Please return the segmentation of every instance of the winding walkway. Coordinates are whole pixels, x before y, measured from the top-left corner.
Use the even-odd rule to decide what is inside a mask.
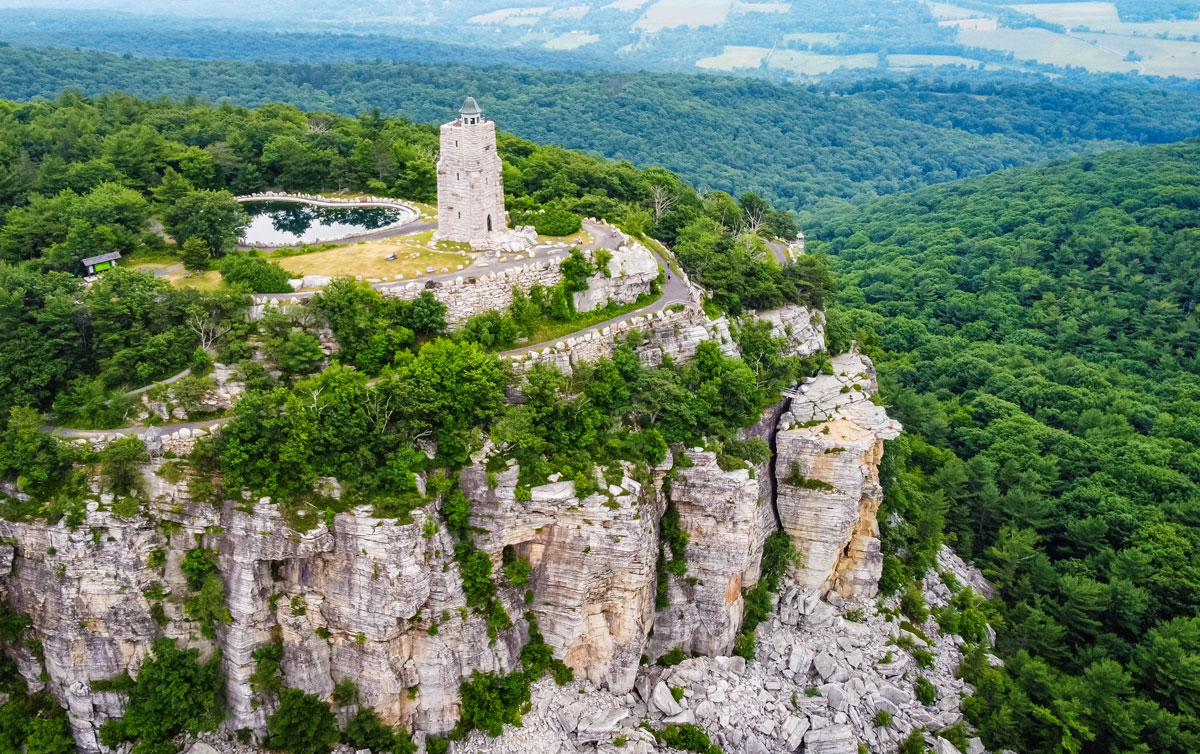
[[[619,322],[633,317],[654,314],[674,304],[685,304],[696,301],[699,289],[684,277],[672,271],[666,259],[658,252],[651,249],[653,257],[667,275],[660,297],[646,306],[537,344],[531,344],[499,353],[500,357],[509,357],[547,348],[561,341],[593,332],[598,332]],[[96,439],[116,435],[145,437],[153,431],[159,434],[173,434],[182,429],[207,430],[231,421],[231,416],[216,419],[152,426],[141,426],[96,430],[63,428],[46,425],[39,428],[44,432],[71,439]],[[599,248],[615,248],[621,244],[622,233],[606,225],[585,221],[584,225],[593,240],[581,247],[585,252]],[[371,287],[378,289],[407,284],[416,281],[432,281],[451,279],[463,275],[464,271],[376,284]],[[552,258],[567,254],[571,246],[561,245],[534,247],[544,252],[534,259]],[[168,384],[178,380],[190,373],[190,368],[161,381],[129,392],[126,395],[138,395],[150,389],[156,384]],[[307,299],[319,291],[309,291],[286,294],[264,294],[269,298],[287,299],[294,298]],[[501,263],[487,269],[488,273],[528,264],[529,258]]]

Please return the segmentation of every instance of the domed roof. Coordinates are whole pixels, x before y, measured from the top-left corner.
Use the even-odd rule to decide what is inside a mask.
[[[460,110],[460,116],[478,116],[482,114],[482,110],[478,105],[473,97],[467,96]]]

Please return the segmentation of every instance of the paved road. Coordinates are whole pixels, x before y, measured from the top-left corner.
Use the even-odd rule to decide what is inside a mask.
[[[776,241],[767,241],[766,244],[768,247],[774,254],[778,262],[781,266],[787,264],[790,260],[787,254],[787,244]]]
[[[161,434],[170,434],[182,429],[209,429],[213,427],[231,421],[230,417],[158,426],[156,427],[140,426],[100,430],[72,429],[49,426],[42,426],[40,430],[64,438],[95,438],[103,436],[116,434],[143,437],[152,430],[156,430]]]

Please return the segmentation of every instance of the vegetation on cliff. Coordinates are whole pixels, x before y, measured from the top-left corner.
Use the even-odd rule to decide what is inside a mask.
[[[835,349],[854,336],[878,364],[883,397],[908,433],[889,445],[883,460],[884,589],[896,589],[931,566],[942,541],[980,562],[1002,597],[985,605],[1007,667],[991,668],[979,653],[964,665],[964,676],[978,688],[964,708],[991,748],[1032,752],[1197,751],[1200,747],[1200,702],[1193,685],[1200,648],[1195,596],[1200,588],[1200,532],[1195,525],[1200,498],[1200,230],[1200,143],[1114,152],[917,192],[823,218],[813,229],[814,247],[833,254],[843,285],[830,324]],[[902,526],[888,526],[890,512],[905,516]]]

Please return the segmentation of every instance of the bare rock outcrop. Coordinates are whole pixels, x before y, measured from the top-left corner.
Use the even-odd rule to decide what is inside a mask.
[[[578,676],[620,694],[631,689],[652,619],[654,602],[657,525],[662,505],[652,490],[625,475],[619,485],[605,485],[600,493],[578,499],[573,481],[559,481],[529,489],[529,499],[517,501],[516,486],[519,470],[516,464],[492,476],[494,487],[489,487],[487,471],[478,466],[462,470],[461,485],[472,501],[472,525],[488,533],[475,535],[476,546],[491,554],[498,570],[504,549],[510,546],[515,557],[529,558],[533,571],[525,587],[532,590],[533,602],[523,608],[533,611],[546,642]]]
[[[724,471],[718,466],[716,453],[695,449],[683,453],[689,465],[677,468],[669,493],[679,515],[681,529],[688,535],[686,577],[671,576],[668,593],[671,605],[657,613],[647,654],[654,658],[677,646],[689,654],[718,655],[730,653],[745,610],[743,592],[758,581],[765,537],[777,527],[770,496],[768,460],[755,467]]]
[[[871,400],[877,389],[873,367],[867,357],[847,352],[832,359],[832,373],[811,378],[796,391],[790,411],[781,417],[777,436],[776,479],[778,483],[776,505],[782,527],[789,533],[803,560],[795,575],[794,587],[782,602],[804,613],[814,598],[832,589],[844,597],[874,595],[882,564],[876,515],[883,494],[877,474],[885,440],[897,437],[902,428]]]

